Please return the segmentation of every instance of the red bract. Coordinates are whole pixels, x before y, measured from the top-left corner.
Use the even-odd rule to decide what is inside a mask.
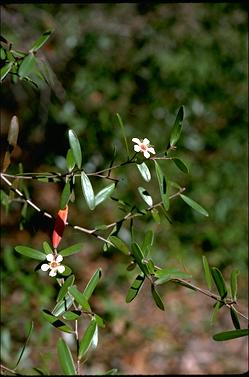
[[[59,211],[57,215],[53,232],[52,239],[52,243],[54,248],[57,249],[58,246],[62,238],[62,236],[64,231],[65,225],[67,221],[68,211],[68,207],[67,205],[64,209],[60,210]]]

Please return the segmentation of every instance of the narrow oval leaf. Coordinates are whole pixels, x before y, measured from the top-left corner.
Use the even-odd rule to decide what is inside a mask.
[[[64,249],[60,250],[60,253],[59,254],[63,256],[63,257],[71,255],[77,253],[81,251],[83,246],[83,243],[76,243],[78,244],[71,245],[71,246]]]
[[[42,309],[42,314],[45,319],[55,327],[59,330],[65,332],[70,333],[74,333],[74,331],[71,327],[67,325],[56,317],[57,316],[52,315],[49,311],[44,309],[43,311]]]
[[[153,244],[154,238],[154,232],[152,230],[148,230],[145,234],[145,235],[141,248],[143,253],[145,257],[148,257],[149,254]]]
[[[94,335],[96,330],[97,325],[96,321],[94,317],[93,316],[87,328],[81,341],[80,342],[79,351],[79,355],[78,356],[80,360],[85,354],[86,354],[90,347],[93,340]]]
[[[98,268],[92,276],[83,292],[83,294],[87,301],[89,300],[101,277],[102,272],[100,268]]]
[[[64,375],[77,375],[76,369],[75,368],[74,363],[71,352],[65,341],[61,338],[60,338],[57,343],[57,349],[60,365],[62,369]]]
[[[146,276],[149,275],[148,267],[147,266],[144,262],[144,256],[140,247],[137,243],[133,243],[131,244],[132,254],[136,262],[142,271]]]
[[[35,61],[35,56],[31,53],[26,56],[25,57],[22,62],[19,68],[18,73],[21,78],[22,78],[32,73],[33,69],[35,65],[36,59]]]
[[[166,178],[162,171],[160,165],[156,162],[158,161],[154,160],[156,170],[157,180],[158,180],[159,188],[163,204],[166,211],[169,209],[169,199],[167,183]]]
[[[63,318],[66,320],[75,320],[79,318],[81,314],[81,311],[79,310],[71,310],[73,311],[68,311],[63,314]]]
[[[151,196],[150,195],[147,190],[142,187],[138,187],[138,189],[139,193],[142,198],[150,207],[153,206],[153,200]]]
[[[100,192],[96,194],[95,199],[95,204],[96,206],[103,202],[104,201],[111,195],[115,188],[115,183],[112,183],[100,191]]]
[[[50,254],[54,252],[53,251],[51,247],[47,241],[44,241],[43,244],[43,249],[46,254]]]
[[[124,241],[119,238],[115,236],[110,236],[108,239],[112,242],[115,247],[126,255],[130,255],[129,247],[128,247]]]
[[[240,325],[239,319],[237,314],[233,307],[230,307],[230,313],[232,321],[234,325],[235,329],[239,329],[241,328]]]
[[[30,50],[30,52],[35,52],[43,46],[46,42],[50,36],[52,32],[52,30],[48,30],[46,31],[35,41]]]
[[[204,271],[205,277],[207,284],[209,290],[211,290],[212,286],[212,277],[210,269],[206,256],[203,255],[202,258]]]
[[[70,308],[74,301],[74,298],[70,295],[67,294],[66,296],[57,303],[52,311],[52,314],[57,317],[61,315]]]
[[[218,291],[222,300],[223,299],[227,296],[227,290],[224,279],[221,272],[218,268],[214,267],[212,267],[211,272],[212,276]]]
[[[136,164],[137,167],[141,175],[146,182],[149,182],[151,179],[151,175],[150,171],[145,162],[144,162],[140,164]]]
[[[233,300],[236,301],[237,301],[237,278],[240,273],[240,271],[238,270],[233,270],[231,274],[230,281],[231,295]]]
[[[0,77],[1,81],[4,80],[4,79],[8,74],[10,72],[13,65],[13,62],[9,62],[0,69]]]
[[[95,206],[95,198],[94,193],[90,180],[84,171],[82,171],[81,174],[81,184],[84,197],[90,210],[94,210]]]
[[[173,161],[178,168],[184,173],[187,174],[189,173],[189,169],[185,162],[182,160],[178,158],[173,158]]]
[[[182,124],[184,116],[184,108],[185,107],[181,106],[177,114],[177,116],[171,132],[170,137],[170,146],[172,147],[176,144],[180,137],[182,129]]]
[[[219,341],[224,341],[241,337],[246,336],[249,334],[249,329],[247,328],[243,329],[241,329],[228,331],[215,334],[213,337],[214,340]]]
[[[77,286],[72,286],[68,288],[69,293],[71,294],[82,308],[87,311],[91,311],[90,305],[89,304],[86,298],[76,287]]]
[[[140,289],[142,286],[146,276],[138,275],[135,279],[128,291],[126,297],[126,302],[128,303],[132,301],[137,295],[138,294]]]
[[[75,161],[72,150],[69,147],[66,157],[66,161],[68,169],[70,172],[74,169],[75,165]]]
[[[68,288],[73,285],[75,278],[75,277],[73,274],[71,275],[66,279],[64,283],[61,287],[58,294],[56,301],[58,302],[62,300],[64,298],[68,291]]]
[[[152,208],[151,213],[152,216],[154,220],[157,224],[160,224],[160,216],[158,210],[156,208]]]
[[[74,158],[75,161],[79,169],[81,168],[82,160],[82,156],[80,143],[77,136],[74,131],[70,129],[68,132],[70,148],[71,148]]]
[[[212,312],[211,318],[210,321],[212,325],[216,319],[218,311],[220,310],[223,305],[220,301],[217,301]]]
[[[14,247],[16,248],[14,249],[19,253],[30,258],[32,258],[38,260],[44,261],[45,259],[45,254],[41,252],[40,251],[26,246],[20,246],[22,245]]]
[[[180,279],[189,278],[193,277],[189,274],[178,270],[174,268],[163,268],[165,269],[158,270],[155,272],[155,276],[159,278],[155,281],[156,286],[164,283],[173,279]]]
[[[165,310],[163,302],[159,294],[156,290],[153,284],[151,284],[151,290],[152,296],[158,308],[164,311]]]
[[[185,195],[181,194],[180,195],[181,197],[187,204],[198,212],[205,216],[209,216],[208,212],[196,202],[191,199]]]
[[[70,181],[67,181],[65,185],[61,195],[60,202],[60,208],[61,210],[65,208],[68,203],[70,199],[71,193],[71,188]]]

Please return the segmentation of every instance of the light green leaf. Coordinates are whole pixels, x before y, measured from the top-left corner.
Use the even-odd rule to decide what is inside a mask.
[[[165,310],[163,302],[159,294],[156,290],[154,285],[152,283],[151,286],[151,290],[152,296],[158,308],[164,311]]]
[[[221,272],[218,268],[214,267],[212,267],[211,272],[212,276],[218,291],[222,300],[223,299],[227,296],[227,290],[224,279]]]
[[[191,199],[188,197],[182,194],[180,194],[181,197],[187,204],[198,212],[205,216],[209,216],[208,212],[196,202]]]
[[[126,298],[126,302],[128,303],[132,301],[137,295],[138,294],[140,289],[142,286],[145,279],[145,276],[143,275],[138,275],[133,282],[127,293]]]
[[[64,283],[61,287],[58,294],[56,301],[58,302],[62,300],[64,298],[68,291],[68,288],[73,285],[75,278],[75,277],[73,274],[71,275],[66,279]]]
[[[215,334],[213,337],[214,340],[219,341],[224,341],[241,337],[246,336],[249,334],[249,329],[247,328],[243,329],[241,329],[228,331]]]
[[[49,31],[46,31],[35,41],[30,50],[30,52],[35,52],[43,46],[46,42],[50,36],[52,32],[52,30],[47,30]]]
[[[182,129],[182,124],[184,116],[184,108],[182,105],[179,110],[174,124],[170,135],[170,146],[172,147],[176,144],[180,137]]]
[[[130,254],[129,248],[124,241],[119,238],[115,236],[109,236],[108,239],[112,242],[115,247],[126,255],[130,255]]]
[[[95,206],[95,198],[94,193],[90,180],[84,171],[82,171],[81,174],[81,184],[84,197],[90,210],[94,210]]]
[[[92,294],[98,283],[101,277],[102,272],[100,268],[98,268],[92,276],[83,292],[83,294],[87,301],[91,298]]]
[[[83,309],[90,312],[91,310],[90,306],[84,294],[81,293],[76,287],[77,286],[72,286],[68,288],[69,293],[73,296],[78,303],[79,304],[81,305]]]
[[[144,162],[140,164],[136,164],[137,167],[141,175],[146,182],[149,182],[151,179],[151,175],[150,171],[145,162]]]
[[[183,272],[180,271],[174,268],[163,268],[165,269],[158,270],[155,272],[155,276],[158,278],[155,282],[156,285],[159,285],[164,283],[173,279],[178,279],[191,278],[191,275],[187,273]]]
[[[144,256],[141,249],[137,243],[132,243],[131,246],[132,254],[136,262],[142,271],[145,275],[149,275],[148,267],[147,266],[144,262]]]
[[[77,253],[81,251],[83,246],[83,243],[76,243],[78,244],[71,245],[71,246],[61,250],[61,251],[58,253],[64,257],[67,256]]]
[[[111,195],[115,188],[115,183],[113,183],[109,185],[96,194],[95,199],[95,204],[96,206],[103,202],[104,201]]]
[[[217,316],[218,311],[220,310],[223,305],[220,301],[217,301],[214,307],[214,309],[211,316],[210,322],[213,324]]]
[[[66,157],[66,161],[68,169],[70,172],[74,169],[75,165],[75,161],[73,153],[71,149],[69,147]]]
[[[1,81],[4,80],[4,79],[8,74],[11,70],[13,65],[13,62],[9,62],[0,69],[0,77]]]
[[[25,246],[20,245],[15,247],[15,250],[19,253],[30,258],[43,261],[46,257],[44,253],[43,253],[38,250]]]
[[[82,160],[82,156],[80,143],[77,136],[74,131],[70,129],[68,132],[70,148],[71,148],[74,158],[75,161],[79,169],[81,168]]]
[[[52,314],[57,317],[61,315],[70,308],[73,303],[74,299],[71,295],[66,294],[64,298],[63,298],[57,303],[52,311]]]
[[[47,241],[44,241],[43,244],[43,249],[46,254],[50,254],[54,252],[53,251],[51,247]]]
[[[175,164],[180,170],[186,174],[190,173],[189,172],[189,169],[185,162],[182,160],[178,158],[174,158],[176,157],[172,158],[172,159]]]
[[[96,331],[97,325],[96,320],[93,316],[80,342],[79,351],[79,359],[83,359],[81,358],[87,353],[90,348],[93,341],[94,336]]]
[[[169,201],[168,186],[167,182],[166,177],[163,173],[160,166],[155,159],[154,161],[156,169],[156,173],[158,181],[161,197],[164,207],[166,211],[169,209]]]
[[[63,318],[66,320],[76,320],[80,317],[81,313],[81,311],[79,310],[71,310],[73,311],[68,311],[63,314]]]
[[[35,56],[31,53],[27,55],[26,55],[21,64],[18,71],[19,76],[22,78],[28,75],[33,71],[36,61]]]
[[[207,284],[209,290],[211,290],[212,286],[212,277],[209,265],[207,259],[205,255],[202,256],[203,265],[205,276],[205,277]]]
[[[146,189],[142,187],[138,187],[138,191],[143,200],[151,207],[152,205],[153,207],[153,200],[152,198]]]
[[[55,327],[59,330],[65,332],[70,333],[74,333],[74,331],[71,327],[67,325],[56,317],[57,316],[52,315],[49,311],[44,309],[43,311],[42,309],[42,314],[45,319]]]
[[[143,242],[141,248],[143,253],[145,257],[149,257],[148,256],[153,245],[154,237],[154,232],[152,230],[148,230],[145,234]]]
[[[160,224],[160,216],[158,210],[156,208],[152,208],[151,213],[152,216],[154,220],[157,224]]]
[[[57,343],[57,349],[60,365],[62,369],[64,375],[77,375],[77,372],[75,368],[73,358],[70,350],[65,341],[61,338],[60,338]]]
[[[231,274],[230,281],[231,295],[233,300],[236,301],[237,301],[237,278],[240,273],[240,271],[238,270],[233,270]]]
[[[70,199],[71,193],[71,188],[70,181],[67,181],[65,185],[61,195],[60,202],[60,209],[64,209],[68,203]]]

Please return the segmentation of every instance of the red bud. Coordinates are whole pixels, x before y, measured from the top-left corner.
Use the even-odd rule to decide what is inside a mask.
[[[65,225],[67,221],[68,211],[68,207],[66,204],[66,206],[63,210],[59,210],[58,214],[57,215],[53,232],[52,239],[52,243],[54,248],[57,249],[58,246],[62,238],[63,233],[64,231]]]

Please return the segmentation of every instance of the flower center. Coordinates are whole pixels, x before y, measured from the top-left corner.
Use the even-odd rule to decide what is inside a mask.
[[[146,151],[147,150],[147,146],[146,145],[142,143],[140,146],[141,150]]]
[[[53,268],[55,268],[59,266],[59,263],[55,261],[54,261],[50,263],[50,267]]]

